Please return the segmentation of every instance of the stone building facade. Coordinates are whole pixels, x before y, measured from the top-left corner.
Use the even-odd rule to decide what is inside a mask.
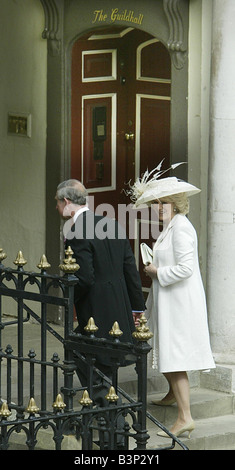
[[[235,292],[233,287],[235,250],[235,186],[234,182],[235,164],[234,151],[235,145],[235,51],[235,5],[233,0],[128,0],[118,0],[113,6],[109,0],[81,2],[77,0],[1,0],[1,52],[0,59],[2,74],[0,85],[0,93],[2,105],[0,117],[1,192],[1,218],[0,245],[8,255],[9,265],[20,248],[28,261],[28,269],[34,270],[41,254],[45,252],[55,271],[63,254],[58,216],[55,211],[54,195],[57,183],[71,175],[70,146],[71,51],[73,44],[80,36],[106,28],[109,32],[113,27],[137,29],[161,40],[170,54],[172,87],[171,106],[171,161],[176,162],[187,156],[188,167],[179,175],[203,189],[201,195],[192,200],[190,217],[198,232],[200,261],[207,295],[210,331],[212,347],[217,364],[227,365],[232,371],[235,364]],[[17,116],[27,120],[28,131],[17,132],[10,120]],[[54,321],[62,321],[59,313],[51,312]],[[11,311],[11,304],[5,307]]]

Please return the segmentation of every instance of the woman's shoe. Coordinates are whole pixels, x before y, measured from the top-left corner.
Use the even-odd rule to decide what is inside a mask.
[[[173,398],[169,400],[153,400],[152,399],[151,404],[161,406],[169,406],[177,402],[176,401],[176,400],[177,399]]]
[[[179,437],[182,434],[186,432],[188,432],[188,438],[190,438],[190,436],[191,432],[195,429],[195,425],[194,421],[191,421],[190,423],[184,426],[176,432],[174,434],[172,431],[172,433],[175,437]],[[156,434],[161,437],[165,437],[172,438],[166,432],[162,431],[161,431]]]

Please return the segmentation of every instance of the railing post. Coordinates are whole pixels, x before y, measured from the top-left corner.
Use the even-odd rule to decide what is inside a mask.
[[[47,334],[47,304],[43,302],[41,304],[41,359],[42,363],[41,368],[41,411],[45,411],[47,406],[46,401],[47,380],[46,371],[46,362],[47,356],[46,358],[47,343],[46,338],[47,340],[46,332]],[[41,283],[40,292],[43,296],[47,291],[47,275],[46,271],[50,266],[45,255],[43,254],[37,267],[41,270]]]
[[[7,450],[9,446],[8,442],[7,427],[7,420],[11,413],[8,407],[7,403],[3,403],[0,410],[1,430],[0,450]]]
[[[26,410],[29,414],[29,425],[28,438],[26,442],[28,446],[29,450],[34,450],[35,446],[37,442],[35,435],[35,420],[34,418],[35,414],[39,412],[39,409],[36,404],[34,398],[30,398],[28,406]]]
[[[113,339],[116,344],[120,343],[120,339],[118,339],[122,336],[123,332],[120,330],[119,325],[117,321],[115,321],[113,325],[111,331],[110,329],[109,334]],[[112,382],[114,389],[117,390],[118,384],[118,370],[120,363],[116,363],[113,367],[113,371]]]
[[[0,353],[2,350],[2,330],[4,327],[2,324],[2,297],[0,294]],[[7,256],[4,252],[3,254],[3,250],[4,249],[0,248],[0,270],[4,268],[4,266],[2,263],[2,262]],[[2,357],[0,357],[0,398],[1,400],[2,390],[2,384],[1,380],[2,376],[2,367],[1,369],[2,363]]]
[[[109,443],[110,449],[114,449],[116,448],[117,436],[116,432],[117,430],[117,410],[112,407],[109,412]],[[115,405],[116,405],[119,397],[116,393],[115,389],[112,385],[109,390],[109,392],[105,397],[108,402],[110,406]]]
[[[8,345],[5,351],[7,356],[7,402],[8,404],[11,403],[11,379],[12,375],[11,366],[11,360],[12,362],[11,356],[13,352],[11,345]]]
[[[93,382],[94,374],[94,370],[95,358],[93,354],[88,354],[86,355],[87,367],[87,386],[90,397],[93,401],[93,394],[94,396],[93,390],[93,386],[94,380]],[[95,338],[95,333],[98,329],[97,325],[96,325],[94,320],[91,316],[87,324],[84,329],[87,334],[88,334],[90,338]]]
[[[82,434],[81,432],[82,438],[82,450],[92,450],[92,428],[89,428],[89,424],[90,416],[89,414],[85,412],[82,416]],[[87,390],[84,390],[83,395],[80,401],[80,403],[83,407],[83,409],[90,409],[93,403],[91,399]]]
[[[56,448],[56,450],[61,450],[61,445],[63,438],[63,416],[62,411],[66,408],[66,404],[63,402],[62,397],[60,394],[58,394],[53,405],[54,412],[57,417],[56,422],[56,431],[53,438],[55,442]]]
[[[18,359],[19,357],[18,366],[18,406],[20,407],[17,411],[17,418],[21,418],[24,416],[23,407],[23,348],[23,299],[19,297],[18,302]],[[18,268],[18,281],[17,286],[18,290],[23,290],[23,275],[24,271],[23,266],[28,262],[24,258],[22,253],[20,250],[14,263]]]
[[[64,273],[64,285],[65,289],[64,291],[64,295],[68,300],[67,305],[65,308],[65,316],[64,335],[64,339],[67,340],[69,336],[73,331],[73,322],[74,300],[74,287],[78,280],[74,274],[79,268],[79,266],[74,258],[72,258],[73,252],[69,246],[65,253],[66,257],[63,262],[59,267]],[[63,390],[64,395],[64,399],[66,406],[66,411],[73,411],[73,396],[75,395],[75,391],[73,389],[73,380],[74,370],[76,369],[74,359],[73,352],[65,347],[64,350],[64,386]]]
[[[53,401],[55,401],[58,394],[58,369],[57,365],[60,359],[57,353],[54,353],[52,358],[51,359],[54,365],[53,368]]]
[[[29,357],[31,361],[30,362],[30,385],[29,396],[34,398],[35,389],[34,386],[34,363],[33,361],[36,356],[35,350],[31,349],[28,354],[28,358]]]
[[[46,358],[47,338],[47,304],[43,302],[41,304],[41,359],[42,363],[41,368],[41,411],[45,411],[47,408],[46,397],[47,385],[46,362],[47,356]],[[45,274],[41,279],[41,294],[45,294],[46,292],[46,286],[47,280],[45,276]]]
[[[138,425],[136,426],[137,436],[136,434],[137,449],[146,449],[146,445],[149,438],[146,427],[147,398],[147,355],[151,348],[147,342],[153,335],[145,325],[147,321],[144,315],[142,315],[139,322],[140,326],[137,327],[135,332],[133,333],[133,337],[137,340],[137,344],[135,348],[137,354],[137,358],[136,367],[138,378],[138,401],[142,403],[142,405],[138,411]]]

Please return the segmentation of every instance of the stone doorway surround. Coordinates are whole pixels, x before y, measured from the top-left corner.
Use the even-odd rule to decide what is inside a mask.
[[[171,159],[172,163],[180,161],[187,161],[188,152],[187,121],[188,67],[188,26],[189,4],[188,0],[148,0],[143,1],[129,0],[127,10],[125,2],[121,0],[117,2],[118,9],[107,0],[102,0],[102,8],[97,6],[97,0],[89,0],[85,3],[77,0],[40,0],[45,14],[45,27],[41,36],[47,40],[48,48],[47,68],[48,72],[47,95],[47,143],[46,172],[47,176],[46,185],[46,252],[50,254],[50,261],[53,266],[58,265],[63,255],[63,247],[60,235],[61,228],[58,215],[55,210],[55,191],[59,182],[70,177],[70,137],[71,119],[70,115],[71,79],[71,53],[73,42],[88,31],[94,31],[98,28],[112,28],[122,26],[141,29],[155,36],[168,48],[172,62],[171,131]],[[184,165],[179,168],[177,176],[188,180],[188,167]],[[62,314],[52,313],[52,320],[58,322],[63,321]]]

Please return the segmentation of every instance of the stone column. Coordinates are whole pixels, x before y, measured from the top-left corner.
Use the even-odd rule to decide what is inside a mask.
[[[208,265],[207,294],[211,342],[216,362],[226,364],[235,364],[235,85],[235,0],[213,0],[212,48],[211,89],[210,143],[209,174],[208,239]]]

